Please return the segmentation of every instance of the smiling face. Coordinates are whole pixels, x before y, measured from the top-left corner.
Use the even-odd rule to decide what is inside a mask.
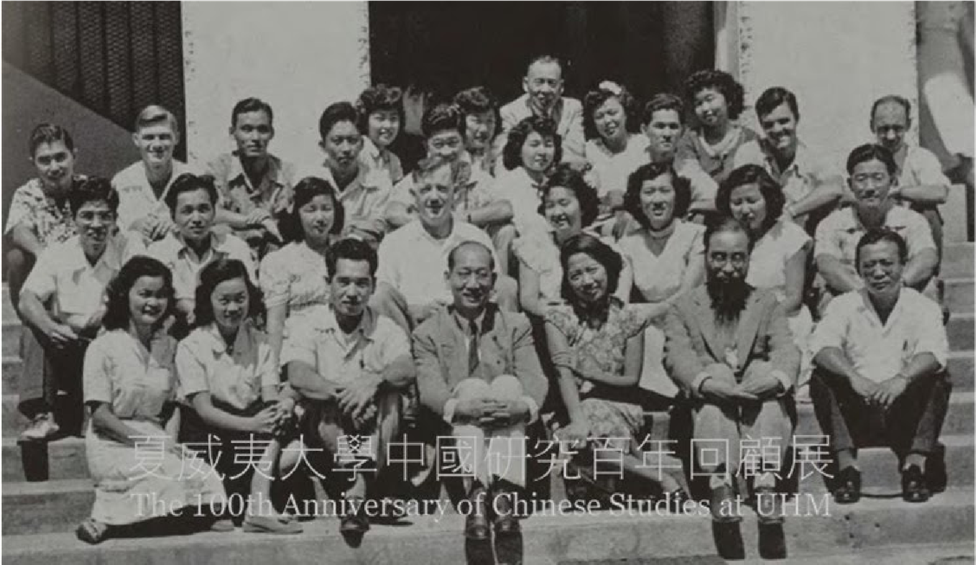
[[[675,192],[672,179],[670,174],[663,174],[651,179],[645,180],[642,185],[639,196],[641,207],[650,222],[652,229],[659,230],[668,226],[674,219]]]
[[[788,104],[784,102],[766,114],[760,117],[760,123],[768,141],[776,152],[782,155],[794,155],[798,143],[796,131],[797,125],[797,119]]]
[[[32,160],[39,178],[45,187],[61,191],[69,189],[74,175],[74,165],[75,155],[73,151],[68,149],[63,141],[57,140],[50,143],[42,143],[37,146]]]
[[[576,299],[585,304],[594,304],[602,301],[607,296],[608,288],[608,275],[605,267],[591,256],[585,253],[577,253],[568,258],[566,276],[570,287]]]
[[[706,254],[706,266],[709,279],[727,285],[735,285],[743,282],[747,276],[749,264],[749,237],[744,231],[720,231],[712,234]]]
[[[341,174],[347,174],[358,170],[357,160],[362,147],[362,138],[355,124],[350,121],[341,121],[333,125],[325,139],[321,141],[320,145],[326,154],[330,167]]]
[[[464,139],[460,131],[453,129],[447,129],[435,132],[426,140],[428,156],[439,156],[449,161],[453,161],[459,157],[464,146]]]
[[[417,184],[414,188],[415,200],[420,220],[424,225],[432,227],[439,227],[450,221],[453,212],[454,202],[454,191],[450,167],[445,165],[420,177]]]
[[[861,248],[857,267],[859,275],[865,283],[867,292],[874,297],[883,298],[891,298],[893,293],[897,293],[901,286],[903,265],[899,255],[898,246],[892,242],[883,240],[875,243],[866,245]]]
[[[662,159],[673,158],[677,141],[681,136],[683,129],[681,118],[677,111],[672,109],[665,109],[653,112],[650,121],[643,127],[643,131],[649,141],[649,146],[652,156]]]
[[[331,197],[325,194],[319,194],[299,208],[298,212],[305,240],[314,245],[326,242],[335,222],[335,203]]]
[[[223,281],[216,286],[211,294],[211,303],[214,315],[214,319],[219,328],[228,333],[236,331],[246,318],[250,307],[250,298],[247,285],[243,278],[234,278]]]
[[[168,303],[170,299],[166,291],[164,278],[160,277],[142,276],[135,281],[128,294],[129,316],[133,323],[138,326],[151,327],[158,324],[167,310]]]
[[[489,148],[497,127],[495,113],[491,111],[479,112],[465,115],[465,144],[468,149],[475,152],[483,151]]]
[[[464,314],[475,314],[481,312],[487,306],[495,280],[496,276],[492,267],[492,258],[489,250],[482,245],[472,244],[463,244],[454,251],[454,266],[445,274],[452,293],[455,307]]]
[[[565,241],[569,237],[582,231],[582,219],[579,201],[575,193],[570,189],[559,186],[553,186],[548,192],[544,200],[544,215],[546,219],[553,228],[557,241]]]
[[[555,147],[553,137],[546,137],[534,131],[529,133],[522,146],[521,153],[521,158],[523,166],[531,172],[544,173],[553,163],[555,152]]]
[[[872,129],[879,143],[893,153],[897,152],[904,146],[904,138],[910,123],[905,107],[899,103],[893,101],[883,103],[878,106],[872,119]]]
[[[729,121],[728,110],[728,104],[724,95],[717,88],[707,87],[694,94],[694,110],[695,114],[702,126],[708,129],[721,129],[726,127]]]
[[[615,97],[609,98],[594,110],[593,115],[593,121],[598,135],[606,141],[616,141],[626,138],[627,133],[626,126],[626,113],[620,101]]]
[[[767,215],[766,202],[762,194],[758,182],[739,186],[732,189],[729,198],[729,204],[731,215],[745,225],[752,232],[758,232],[762,227]]]
[[[849,181],[849,185],[856,199],[859,212],[869,214],[883,210],[888,203],[888,196],[892,182],[892,178],[883,162],[876,158],[856,164],[853,169]]]
[[[92,200],[81,205],[74,216],[76,231],[83,249],[88,257],[100,257],[106,247],[109,235],[115,224],[115,214],[107,202],[103,200]]]
[[[368,118],[368,137],[377,147],[384,148],[388,147],[396,138],[399,132],[401,123],[400,114],[394,109],[381,109],[371,112]]]
[[[336,261],[335,272],[330,280],[331,298],[333,307],[337,317],[352,318],[357,318],[363,314],[373,290],[373,278],[370,272],[369,261],[340,258]]]
[[[201,188],[199,189],[180,193],[177,197],[173,215],[174,222],[184,240],[198,242],[210,236],[215,214],[215,210],[207,191]]]
[[[270,116],[263,110],[254,111],[237,114],[235,118],[235,124],[231,132],[237,146],[237,150],[240,155],[250,158],[259,158],[267,155],[269,143],[275,137]]]
[[[552,62],[537,61],[529,67],[527,75],[523,80],[523,88],[537,107],[547,111],[551,109],[562,94],[563,88],[563,83],[561,75],[561,69],[558,63]]]
[[[151,168],[167,167],[171,165],[175,147],[179,141],[179,137],[168,120],[158,122],[143,126],[133,135],[134,142],[139,150],[142,161]]]

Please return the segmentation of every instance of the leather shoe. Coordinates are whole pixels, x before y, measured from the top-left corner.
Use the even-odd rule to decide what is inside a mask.
[[[355,508],[356,510],[352,512],[346,511],[343,515],[340,522],[340,533],[343,535],[361,535],[368,531],[370,527],[369,521],[365,512],[364,499],[360,497],[350,497],[344,499],[346,503],[346,509]]]
[[[515,495],[514,490],[503,486],[500,483],[495,490],[493,504],[493,509],[496,515],[494,521],[494,531],[496,535],[510,535],[520,532],[520,526],[518,518],[515,513],[513,500]]]
[[[859,501],[861,494],[861,473],[855,467],[848,467],[838,472],[837,485],[833,493],[834,500],[839,504],[851,504]]]
[[[670,514],[681,514],[685,512],[684,507],[686,502],[690,500],[690,496],[680,487],[667,495],[667,508]]]
[[[741,520],[740,516],[729,515],[728,510],[736,506],[731,502],[734,500],[735,492],[732,486],[727,484],[712,489],[710,499],[710,503],[711,513],[714,521],[719,522],[737,522]]]
[[[910,465],[908,468],[902,471],[902,496],[905,501],[915,503],[919,503],[927,501],[930,497],[930,493],[921,470],[917,465]]]
[[[785,559],[787,555],[786,543],[783,528],[781,523],[759,523],[759,552],[761,557],[768,560],[779,559]]]
[[[945,445],[938,444],[933,452],[926,458],[924,474],[925,481],[930,493],[939,493],[945,490],[947,483],[947,474],[945,462]]]
[[[484,541],[490,539],[490,531],[487,514],[486,501],[487,493],[485,487],[479,484],[473,486],[469,495],[470,507],[470,513],[466,516],[464,533],[466,538],[473,541]]]
[[[712,521],[712,529],[714,542],[719,556],[726,560],[741,560],[745,558],[745,553],[744,546],[738,522],[720,522]]]

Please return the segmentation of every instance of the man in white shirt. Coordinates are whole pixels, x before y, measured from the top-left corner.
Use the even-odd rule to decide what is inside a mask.
[[[856,457],[857,448],[873,445],[878,431],[898,457],[902,480],[903,499],[910,502],[923,502],[945,486],[945,471],[938,436],[947,411],[951,385],[945,371],[949,344],[938,305],[904,284],[903,277],[908,252],[905,240],[891,229],[871,229],[857,244],[857,270],[865,286],[842,295],[832,301],[811,338],[811,349],[817,369],[811,382],[811,394],[821,428],[829,437],[838,471],[833,495],[837,503],[853,503],[859,499],[861,479]]]
[[[507,141],[507,132],[524,119],[533,115],[550,118],[557,124],[557,133],[562,137],[563,161],[581,166],[585,164],[585,144],[582,103],[576,99],[562,96],[563,88],[562,66],[558,59],[548,55],[543,55],[532,60],[523,79],[523,89],[526,93],[501,108],[502,133],[495,139],[496,154],[500,154]]]
[[[379,247],[378,287],[371,304],[379,312],[392,318],[409,331],[436,311],[452,302],[452,293],[443,276],[443,267],[451,250],[464,241],[475,241],[492,248],[493,244],[487,233],[457,217],[453,211],[454,205],[457,162],[434,157],[418,164],[417,181],[413,191],[418,217],[387,236]],[[500,276],[495,288],[495,298],[503,309],[517,311],[517,284],[510,277]],[[495,255],[495,269],[497,273],[499,262]]]
[[[99,330],[105,311],[104,289],[131,256],[146,253],[139,237],[114,236],[118,198],[107,179],[90,178],[69,193],[68,198],[77,233],[74,237],[45,249],[21,289],[19,309],[26,324],[22,346],[23,368],[18,386],[19,408],[33,423],[20,437],[27,440],[43,440],[57,433],[62,426],[70,433],[79,433],[82,421],[81,368],[87,345]],[[53,412],[59,388],[69,393],[70,413],[57,415],[61,425],[55,422]]]

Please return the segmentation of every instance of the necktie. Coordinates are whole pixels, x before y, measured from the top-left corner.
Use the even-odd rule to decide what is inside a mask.
[[[473,321],[469,321],[469,328],[470,332],[468,354],[469,377],[474,377],[479,363],[479,334],[477,324]]]

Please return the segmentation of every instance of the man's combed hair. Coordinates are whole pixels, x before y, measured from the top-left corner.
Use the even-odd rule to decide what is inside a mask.
[[[232,113],[231,128],[236,127],[236,120],[239,115],[247,113],[262,111],[267,114],[269,123],[273,125],[273,111],[270,105],[266,102],[257,98],[251,97],[239,101],[233,108]]]
[[[452,271],[456,263],[456,255],[459,251],[461,249],[468,246],[474,246],[485,250],[489,258],[489,268],[494,270],[495,266],[494,256],[492,250],[487,246],[480,242],[469,240],[455,245],[450,251],[448,255],[448,270]]]
[[[29,153],[32,159],[35,157],[37,149],[43,144],[52,144],[58,142],[62,142],[69,151],[74,151],[74,143],[72,138],[68,131],[61,126],[50,123],[41,123],[34,128],[31,134],[29,142]]]
[[[641,118],[641,124],[647,126],[651,121],[655,112],[666,110],[672,110],[676,112],[682,125],[684,124],[685,118],[685,105],[679,96],[671,93],[657,93],[645,104]]]
[[[81,182],[75,184],[68,194],[68,204],[73,216],[77,214],[81,207],[87,203],[99,201],[107,203],[113,214],[117,213],[119,202],[119,198],[117,192],[112,188],[110,180],[100,177],[91,177]]]
[[[218,197],[218,193],[212,176],[208,175],[197,175],[190,173],[183,173],[176,178],[165,195],[165,202],[172,213],[175,213],[176,206],[179,195],[188,192],[199,190],[203,190],[207,193],[212,205],[216,207]]]
[[[764,91],[757,100],[755,104],[756,115],[761,119],[781,105],[785,103],[788,107],[796,120],[800,120],[800,115],[798,107],[798,103],[795,95],[787,89],[782,87],[771,87]]]
[[[876,244],[882,242],[889,242],[895,244],[898,250],[898,255],[902,265],[906,264],[908,260],[908,248],[905,239],[897,232],[887,227],[869,229],[859,240],[856,247],[855,256],[855,268],[860,273],[860,260],[862,253],[862,249],[866,246]]]
[[[873,121],[878,108],[883,104],[892,103],[898,104],[904,108],[907,117],[910,121],[911,115],[911,102],[906,98],[898,95],[892,94],[881,97],[872,104],[870,115],[870,119],[873,127]]]
[[[704,234],[704,247],[707,252],[710,247],[712,238],[715,234],[722,233],[743,233],[747,238],[749,242],[749,251],[753,250],[754,240],[747,228],[738,220],[730,216],[720,215],[711,219],[706,222],[706,228]]]
[[[854,168],[859,164],[873,160],[877,160],[884,164],[890,176],[894,176],[897,172],[897,165],[890,150],[879,144],[873,143],[868,143],[857,147],[850,152],[846,164],[846,169],[849,175],[853,174]]]
[[[336,265],[340,259],[344,259],[352,261],[366,261],[369,265],[370,275],[374,277],[377,268],[378,260],[376,252],[367,242],[355,238],[347,237],[332,245],[327,252],[326,257],[326,264],[330,278],[336,275]]]
[[[359,129],[359,115],[352,103],[343,101],[331,104],[322,113],[319,120],[319,129],[320,139],[325,140],[335,125],[342,122],[350,122]]]
[[[140,112],[135,120],[134,131],[138,132],[140,129],[163,122],[167,122],[175,135],[180,135],[179,125],[176,117],[172,112],[160,105],[149,105]]]

